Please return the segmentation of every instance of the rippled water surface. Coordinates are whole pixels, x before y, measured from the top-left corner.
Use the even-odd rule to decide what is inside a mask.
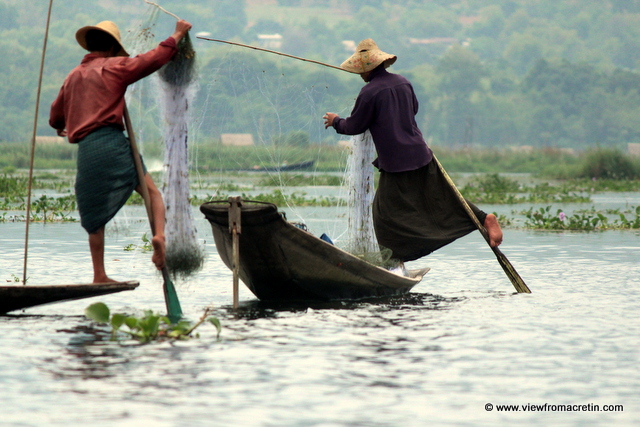
[[[197,321],[205,307],[213,305],[224,327],[219,341],[212,326],[201,325],[199,338],[181,342],[146,344],[108,341],[107,329],[93,324],[83,317],[84,307],[101,300],[115,311],[139,315],[145,308],[163,312],[162,280],[152,268],[149,253],[123,251],[125,245],[138,242],[146,227],[139,212],[131,211],[108,232],[107,267],[111,277],[142,282],[136,291],[44,306],[0,317],[0,381],[3,391],[1,426],[91,425],[96,426],[371,426],[476,425],[637,425],[640,421],[640,319],[640,236],[634,232],[563,233],[508,230],[502,249],[534,293],[529,295],[517,294],[478,232],[410,265],[433,268],[409,296],[391,299],[323,304],[267,304],[257,301],[245,287],[241,287],[241,307],[236,313],[230,308],[232,275],[218,258],[208,224],[200,218],[197,223],[208,254],[204,269],[190,280],[176,282],[186,317]],[[29,246],[29,284],[57,284],[90,282],[92,275],[86,237],[79,224],[32,225]],[[24,223],[0,223],[0,281],[23,275]],[[345,218],[329,208],[303,212],[313,233],[337,232]],[[500,412],[498,405],[598,405],[601,410]],[[622,405],[623,410],[604,412],[605,405]]]

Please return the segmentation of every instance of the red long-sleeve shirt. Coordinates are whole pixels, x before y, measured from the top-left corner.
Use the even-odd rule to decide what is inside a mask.
[[[80,65],[73,69],[67,77],[56,99],[51,106],[49,125],[58,130],[66,129],[69,142],[76,143],[93,131],[101,127],[110,126],[123,130],[124,95],[128,86],[156,71],[169,61],[177,51],[176,40],[170,37],[150,51],[132,58],[126,57],[103,57],[98,54],[92,53],[86,54]]]

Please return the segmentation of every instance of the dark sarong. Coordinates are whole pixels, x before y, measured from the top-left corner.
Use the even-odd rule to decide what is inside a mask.
[[[103,127],[93,132],[79,141],[76,182],[75,187],[77,203],[82,227],[90,234],[96,232],[110,221],[125,204],[139,182],[129,141],[122,131],[112,127]]]
[[[417,170],[397,173],[381,172],[378,188],[373,203],[373,214],[374,226],[378,242],[381,246],[392,250],[392,257],[404,261],[411,261],[424,256],[478,229],[464,209],[434,161],[427,165]],[[468,203],[483,225],[487,214],[480,210],[475,205]]]

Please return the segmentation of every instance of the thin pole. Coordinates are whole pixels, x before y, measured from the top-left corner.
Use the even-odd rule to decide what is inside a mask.
[[[342,68],[336,66],[313,60],[295,56],[288,54],[254,46],[224,40],[214,39],[198,36],[197,38],[199,39],[216,42],[228,44],[242,47],[256,50],[266,52],[299,60],[312,63],[339,70],[351,73],[351,72]]]
[[[241,233],[241,218],[242,200],[241,196],[232,196],[228,198],[229,204],[228,218],[229,226],[229,230],[232,236],[232,261],[233,283],[233,308],[237,309],[239,305],[239,279],[240,259],[239,236]]]
[[[447,182],[469,216],[493,251],[499,263],[510,280],[512,284],[518,293],[532,293],[524,281],[504,254],[496,247],[491,246],[488,232],[478,219],[441,164],[434,155],[433,159]]]
[[[146,3],[154,6],[158,8],[165,13],[173,17],[177,20],[179,21],[180,19],[178,16],[168,11],[156,3],[146,0],[144,0],[145,2]]]
[[[25,245],[24,253],[23,276],[23,285],[26,285],[27,277],[27,270],[28,248],[31,201],[32,184],[35,150],[35,144],[37,128],[37,123],[39,112],[39,107],[41,92],[43,73],[48,36],[53,0],[50,0],[45,31],[41,61],[38,84],[32,136],[31,141],[31,149],[27,199],[26,218]]]

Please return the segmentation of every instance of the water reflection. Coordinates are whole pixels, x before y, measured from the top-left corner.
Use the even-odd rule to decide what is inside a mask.
[[[110,331],[105,327],[96,326],[87,324],[80,324],[71,328],[57,330],[58,333],[72,334],[68,343],[64,348],[63,354],[44,358],[43,369],[51,374],[54,378],[61,379],[67,378],[90,379],[102,379],[112,377],[121,373],[131,361],[123,350],[123,346],[130,345],[140,345],[133,342],[120,342],[112,341]]]
[[[252,320],[266,318],[277,318],[279,314],[308,312],[310,310],[359,310],[374,307],[378,311],[386,311],[418,307],[433,310],[448,310],[452,304],[464,301],[467,297],[447,297],[425,293],[410,293],[398,296],[369,298],[352,301],[306,301],[302,300],[282,301],[267,301],[255,300],[244,302],[234,311],[231,307],[227,313],[231,317],[239,319]]]

